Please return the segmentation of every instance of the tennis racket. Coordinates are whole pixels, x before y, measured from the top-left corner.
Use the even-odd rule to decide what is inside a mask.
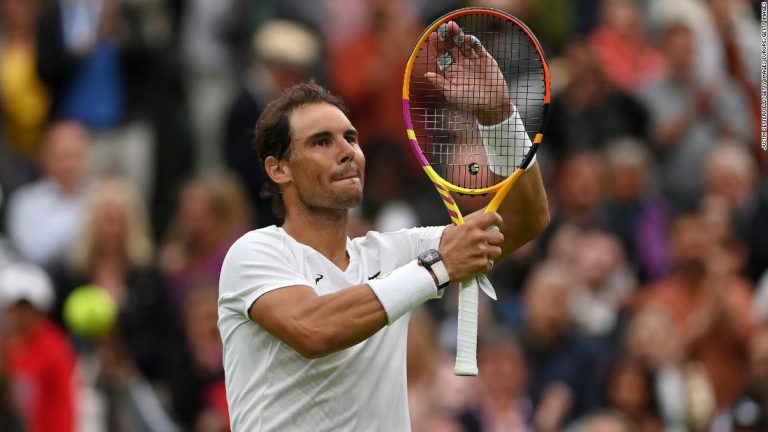
[[[515,182],[532,163],[542,138],[550,99],[550,82],[549,71],[541,46],[530,30],[518,19],[502,11],[485,8],[465,8],[447,14],[436,20],[421,34],[408,59],[403,81],[403,111],[409,140],[418,160],[442,199],[454,224],[463,224],[463,216],[451,193],[470,196],[495,194],[484,211],[495,212]],[[479,287],[494,298],[492,287],[483,273],[474,278],[460,282],[455,375],[477,375],[476,346],[477,336]]]

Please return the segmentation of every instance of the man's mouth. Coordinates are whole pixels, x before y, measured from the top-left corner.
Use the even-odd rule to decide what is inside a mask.
[[[347,176],[336,179],[335,181],[340,181],[352,179],[358,179],[361,177],[358,175],[349,175],[351,176]]]
[[[356,169],[349,169],[342,172],[336,175],[332,176],[332,181],[338,181],[352,179],[357,178],[357,179],[361,178],[361,174],[360,170]]]

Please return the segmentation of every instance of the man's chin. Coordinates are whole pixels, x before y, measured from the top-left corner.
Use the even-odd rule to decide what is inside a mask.
[[[349,182],[352,183],[358,183],[356,184],[347,184],[346,187],[337,188],[333,198],[334,203],[339,207],[336,208],[346,208],[346,209],[358,207],[362,204],[363,196],[363,187],[362,182]]]
[[[361,206],[363,197],[362,192],[355,194],[349,194],[341,195],[337,196],[336,203],[340,209],[350,209],[355,208]]]

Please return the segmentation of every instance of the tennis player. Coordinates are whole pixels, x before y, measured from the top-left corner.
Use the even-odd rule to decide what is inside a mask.
[[[284,222],[281,227],[271,226],[247,233],[231,246],[221,270],[218,325],[223,339],[227,395],[233,431],[410,431],[406,384],[406,333],[411,311],[425,301],[439,296],[450,281],[460,281],[491,269],[492,262],[537,236],[548,223],[549,215],[538,165],[524,173],[496,214],[473,213],[462,226],[412,228],[390,233],[371,232],[362,238],[347,238],[348,211],[362,202],[365,160],[343,102],[313,82],[291,87],[268,105],[256,125],[256,150],[268,177],[265,187]],[[475,115],[510,111],[509,107],[477,106]],[[469,88],[444,87],[444,91],[482,91],[484,82],[471,82]],[[500,104],[507,97],[488,97],[489,103]],[[500,226],[500,232],[485,231],[492,225]]]

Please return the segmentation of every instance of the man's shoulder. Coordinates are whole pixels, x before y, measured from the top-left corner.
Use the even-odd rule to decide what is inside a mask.
[[[287,235],[282,229],[273,225],[271,226],[265,227],[249,231],[243,234],[233,242],[230,247],[230,251],[245,248],[261,245],[275,245],[279,242],[284,241]]]
[[[51,180],[43,178],[24,185],[20,187],[11,194],[9,202],[27,200],[31,197],[38,196],[42,194],[50,194],[54,192],[54,184]]]
[[[247,232],[242,235],[232,243],[226,255],[225,260],[245,254],[249,255],[255,252],[262,251],[272,251],[276,250],[280,251],[284,250],[290,242],[290,238],[286,232],[279,227],[273,225],[265,227]]]
[[[55,186],[52,181],[45,179],[40,179],[20,187],[11,194],[8,200],[8,210],[12,213],[21,209],[27,209],[43,202],[51,200],[55,197]]]
[[[249,231],[243,234],[237,241],[263,241],[276,238],[282,238],[288,236],[282,228],[272,225]]]

